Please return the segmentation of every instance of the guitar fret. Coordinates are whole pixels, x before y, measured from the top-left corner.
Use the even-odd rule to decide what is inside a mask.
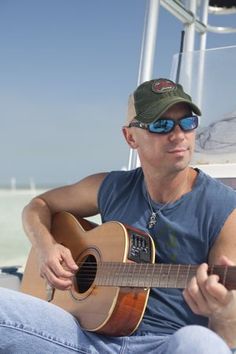
[[[136,269],[136,265],[138,264],[135,263],[133,264],[132,264],[134,268],[134,270],[132,274],[131,282],[131,286],[134,286],[136,278],[135,280]]]
[[[167,281],[166,286],[169,287],[171,283],[170,284],[171,279],[170,275],[171,273],[171,269],[172,265],[170,264],[169,263],[167,275],[167,280],[166,278]]]
[[[151,267],[152,271],[151,280],[151,286],[153,287],[154,282],[155,268],[156,267]]]
[[[187,286],[190,272],[190,267],[192,266],[188,265],[187,268],[187,273],[185,283],[185,288]]]
[[[162,268],[162,272],[160,280],[161,281],[160,286],[161,287],[167,288],[169,284],[169,277],[171,266],[171,265],[172,264],[168,265],[163,264]]]
[[[152,286],[152,279],[153,273],[151,273],[150,268],[148,262],[146,266],[145,277],[145,287],[150,287],[151,284]]]
[[[158,286],[161,287],[161,276],[163,269],[163,264],[160,265],[158,280],[159,278],[159,282]]]
[[[179,281],[177,285],[182,288],[185,288],[188,280],[186,279],[188,279],[187,276],[188,272],[186,268],[182,268],[182,272],[179,277]]]
[[[140,263],[140,267],[139,265],[140,269],[139,275],[140,279],[140,287],[146,287],[146,282],[147,278],[146,280],[145,276],[147,272],[147,265],[149,264],[145,264],[144,266],[145,268],[143,272],[142,273],[142,268]]]
[[[137,263],[135,267],[135,274],[138,286],[139,288],[140,286],[140,267],[138,263]]]
[[[225,267],[224,272],[222,283],[224,285],[225,285],[227,276],[228,267]]]
[[[122,286],[127,286],[127,274],[129,274],[129,269],[125,269],[129,267],[129,263],[125,264],[124,262],[121,267],[122,271],[121,276],[121,282]]]
[[[137,277],[137,273],[139,276],[139,267],[137,263],[131,263],[130,267],[133,267],[134,269],[132,275],[132,286],[136,286],[135,285],[137,282],[137,280],[139,284],[139,277]]]
[[[120,283],[122,279],[121,270],[121,264],[118,264],[117,268],[116,266],[117,270],[116,268],[115,278],[113,279],[117,279],[117,282]],[[121,285],[122,287],[122,282]]]
[[[159,281],[159,286],[162,287],[166,287],[166,267],[163,263],[161,266],[160,278]]]
[[[161,281],[162,281],[161,286],[161,287],[165,287],[164,288],[168,287],[169,283],[170,275],[171,265],[166,265],[164,264],[162,268]]]
[[[175,283],[175,287],[177,287],[177,286],[179,279],[180,265],[178,265],[176,277]]]
[[[114,281],[115,282],[117,271],[117,267],[116,263],[108,263],[107,265],[109,270],[108,272],[109,274],[106,279],[107,279],[107,284],[111,286],[113,286]]]
[[[176,283],[178,271],[179,269],[179,265],[173,265],[175,264],[171,265],[170,264],[170,268],[168,276],[168,287],[176,287]]]

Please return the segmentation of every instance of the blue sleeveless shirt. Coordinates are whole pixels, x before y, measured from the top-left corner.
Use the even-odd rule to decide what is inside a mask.
[[[98,196],[98,201],[102,222],[115,220],[143,230],[151,235],[154,241],[156,249],[156,263],[189,264],[200,264],[208,261],[208,254],[228,216],[236,207],[236,194],[233,190],[197,169],[198,175],[193,190],[176,201],[165,206],[159,213],[157,223],[152,229],[148,230],[147,225],[151,212],[147,196],[142,169],[138,168],[130,171],[113,171],[108,174],[101,185]],[[196,324],[207,326],[208,322],[206,317],[195,315],[184,301],[181,289],[152,288],[144,316],[138,330],[152,332],[159,335],[170,334],[185,325]],[[161,208],[162,204],[152,202],[152,207],[155,211]]]

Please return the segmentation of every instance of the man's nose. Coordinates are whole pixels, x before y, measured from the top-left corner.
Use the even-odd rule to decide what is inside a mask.
[[[184,139],[185,135],[184,131],[182,130],[178,124],[176,124],[174,128],[169,134],[169,139],[173,140],[177,139],[182,140]]]

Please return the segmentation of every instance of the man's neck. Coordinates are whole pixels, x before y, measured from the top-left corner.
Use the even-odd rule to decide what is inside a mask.
[[[162,174],[157,174],[150,176],[144,172],[145,180],[146,187],[151,199],[157,202],[162,203],[168,203],[173,202],[178,199],[183,195],[191,191],[193,187],[197,174],[195,170],[189,167],[181,171],[174,173],[166,175]]]

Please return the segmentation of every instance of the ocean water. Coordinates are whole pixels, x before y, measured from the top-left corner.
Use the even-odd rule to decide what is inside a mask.
[[[24,268],[31,246],[31,245],[23,230],[21,218],[22,211],[25,205],[35,196],[43,192],[43,190],[17,189],[0,189],[0,266],[11,266],[16,265]],[[95,215],[91,220],[97,223],[100,223],[100,217]]]
[[[0,266],[17,265],[24,266],[30,249],[30,243],[23,230],[21,219],[21,214],[24,207],[36,194],[39,194],[43,191],[39,190],[36,191],[28,189],[21,189],[17,190],[13,189],[0,189]]]

